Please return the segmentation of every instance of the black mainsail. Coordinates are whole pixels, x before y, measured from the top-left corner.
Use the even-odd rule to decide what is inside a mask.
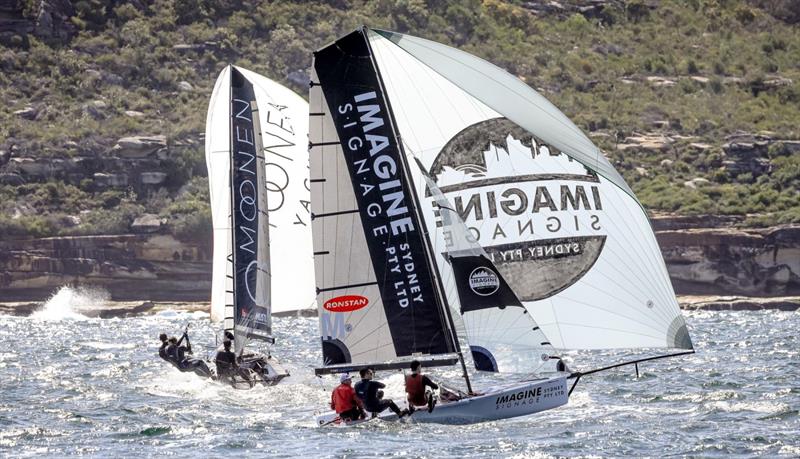
[[[254,339],[275,342],[271,335],[269,253],[269,227],[267,209],[266,186],[264,159],[261,146],[257,107],[253,85],[235,68],[231,68],[230,102],[231,202],[233,300],[233,328],[236,351],[240,353],[248,339]]]

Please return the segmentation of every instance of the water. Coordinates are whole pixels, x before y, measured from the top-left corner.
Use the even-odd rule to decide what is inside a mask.
[[[188,322],[195,352],[214,347],[214,333],[206,314],[168,311],[154,315],[122,319],[90,319],[73,311],[97,305],[98,297],[85,294],[55,296],[46,309],[29,318],[0,316],[0,387],[0,456],[27,457],[62,457],[68,455],[131,457],[168,456],[191,457],[347,457],[382,456],[454,458],[471,457],[644,456],[800,456],[800,339],[800,312],[693,312],[686,315],[698,354],[644,364],[638,381],[630,368],[592,375],[582,379],[567,406],[525,418],[467,426],[403,425],[376,422],[350,429],[320,429],[314,425],[314,413],[327,405],[334,380],[314,378],[311,368],[319,361],[315,319],[279,318],[274,321],[280,346],[276,351],[293,376],[277,387],[238,391],[175,370],[156,356],[158,334],[163,330],[177,334]],[[615,359],[614,353],[570,355],[574,366],[584,370]],[[378,375],[390,384],[387,395],[401,400],[401,374],[386,372]],[[497,375],[480,375],[476,387],[498,381]],[[437,377],[457,381],[456,369],[437,373]]]

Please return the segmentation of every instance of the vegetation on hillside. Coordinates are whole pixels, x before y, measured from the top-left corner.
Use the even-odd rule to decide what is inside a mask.
[[[11,157],[49,158],[108,154],[119,138],[132,135],[165,135],[172,154],[161,161],[169,176],[163,187],[137,192],[128,187],[101,186],[91,178],[28,180],[24,185],[0,180],[0,237],[127,232],[133,219],[146,212],[168,217],[173,232],[186,237],[206,237],[211,229],[201,140],[209,94],[218,71],[229,62],[252,69],[305,94],[311,52],[361,24],[414,34],[458,47],[494,62],[538,89],[591,136],[623,174],[643,203],[652,210],[685,213],[753,214],[753,224],[800,221],[800,150],[780,142],[769,142],[758,168],[749,157],[734,157],[724,148],[742,133],[762,135],[758,139],[797,139],[800,117],[800,35],[791,1],[691,0],[677,2],[613,1],[584,15],[567,9],[534,15],[535,2],[488,0],[445,1],[441,0],[330,0],[315,2],[219,0],[81,0],[74,3],[71,39],[46,39],[27,33],[5,35],[0,42],[0,165]],[[41,2],[21,0],[21,15],[34,19]],[[644,134],[663,140],[658,146],[648,146],[631,140]],[[35,113],[20,114],[31,106]]]

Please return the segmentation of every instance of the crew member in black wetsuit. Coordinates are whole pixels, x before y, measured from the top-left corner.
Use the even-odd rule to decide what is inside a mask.
[[[388,408],[390,409],[401,418],[410,412],[407,410],[400,410],[398,406],[390,399],[383,399],[381,389],[385,388],[385,384],[372,380],[374,373],[371,369],[365,368],[360,371],[361,380],[354,387],[356,394],[363,403],[365,410],[374,413],[379,413]]]
[[[231,341],[227,339],[223,342],[223,349],[218,351],[215,357],[215,361],[218,378],[232,383],[235,375],[239,375],[248,382],[250,382],[250,377],[247,370],[239,367],[235,353],[231,349]]]
[[[215,361],[218,378],[227,380],[234,376],[237,366],[235,353],[231,351],[231,341],[227,339],[223,342],[223,349],[218,351],[215,357]]]
[[[167,348],[169,345],[168,337],[164,332],[159,335],[160,342],[161,340],[161,345],[158,352],[159,357],[167,361],[172,363],[167,353]]]
[[[193,371],[200,376],[211,378],[212,374],[206,363],[202,359],[189,358],[185,354],[192,354],[191,346],[186,331],[178,341],[175,337],[170,338],[170,345],[167,349],[167,354],[176,361],[179,369],[183,372]],[[180,345],[186,338],[186,346]]]

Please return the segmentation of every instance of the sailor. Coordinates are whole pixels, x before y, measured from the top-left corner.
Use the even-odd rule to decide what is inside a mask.
[[[346,373],[340,374],[340,385],[333,390],[331,397],[331,407],[339,416],[343,421],[348,421],[364,419],[365,415],[362,402],[356,395],[356,393],[352,386],[352,381],[350,376]]]
[[[556,371],[559,372],[569,372],[571,371],[567,366],[565,362],[563,361],[561,357],[553,357],[557,359],[556,366]]]
[[[385,388],[385,384],[375,381],[371,381],[375,373],[369,368],[360,369],[360,375],[362,379],[355,386],[355,390],[356,394],[361,400],[365,409],[375,415],[383,411],[387,408],[390,409],[401,418],[410,412],[407,410],[400,410],[398,406],[390,399],[383,399],[381,389]]]
[[[223,349],[218,351],[215,357],[215,361],[218,379],[231,380],[237,372],[238,367],[235,353],[231,349],[231,341],[227,339],[223,343]]]
[[[159,357],[166,361],[171,362],[171,361],[167,353],[167,348],[169,345],[168,336],[164,333],[159,334],[159,340],[161,341],[161,345],[158,352]]]
[[[203,360],[187,357],[186,354],[192,354],[192,349],[188,337],[188,333],[184,333],[179,341],[174,336],[169,339],[170,344],[167,349],[167,354],[176,361],[179,369],[183,372],[193,371],[200,376],[211,378],[212,374],[206,363]],[[186,346],[180,345],[186,338]]]
[[[432,391],[427,391],[425,387],[429,387],[434,390],[440,387],[427,376],[421,373],[421,364],[418,360],[411,361],[411,374],[405,377],[405,388],[409,405],[409,409],[412,414],[416,407],[427,406],[428,413],[432,412],[436,403],[436,399]]]

